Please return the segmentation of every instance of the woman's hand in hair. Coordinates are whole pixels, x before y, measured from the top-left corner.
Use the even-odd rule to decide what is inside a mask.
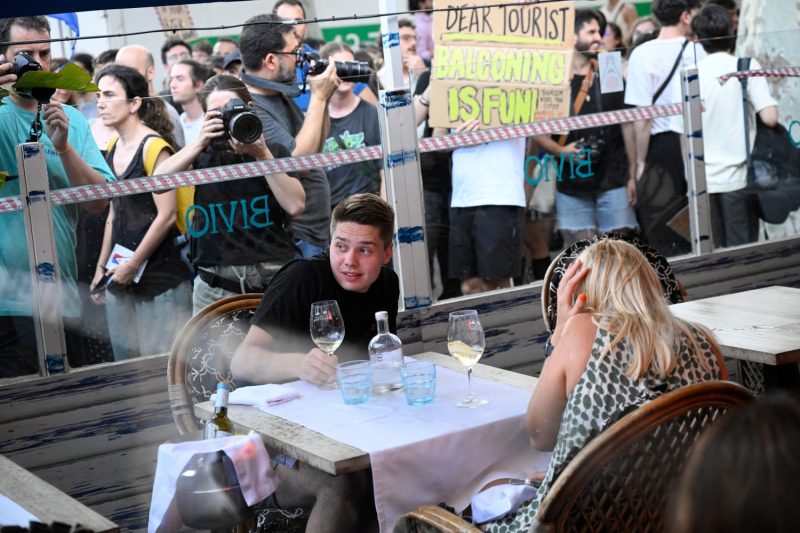
[[[589,268],[584,265],[581,260],[575,260],[567,269],[559,284],[557,295],[557,320],[556,327],[553,333],[551,343],[555,346],[560,339],[561,334],[563,327],[571,317],[585,311],[586,303],[586,294],[582,293],[576,297],[574,293],[576,289],[583,281],[589,272]]]

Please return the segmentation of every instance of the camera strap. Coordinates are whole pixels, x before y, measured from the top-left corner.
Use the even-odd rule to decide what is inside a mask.
[[[301,91],[296,84],[289,85],[255,76],[242,71],[240,74],[240,80],[246,84],[252,86],[277,92],[290,98],[296,98],[301,92]]]
[[[592,59],[590,63],[589,73],[585,76],[580,89],[573,104],[573,111],[572,115],[575,116],[579,115],[584,103],[588,92],[594,83],[595,71],[597,64],[596,60]],[[559,145],[564,146],[570,133],[565,133],[560,136],[558,143]]]

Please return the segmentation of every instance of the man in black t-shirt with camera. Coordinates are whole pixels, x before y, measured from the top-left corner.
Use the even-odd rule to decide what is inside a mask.
[[[305,203],[305,194],[299,180],[284,173],[196,186],[193,204],[186,211],[186,221],[191,240],[192,261],[197,271],[193,293],[193,309],[195,313],[216,300],[235,294],[263,291],[272,276],[295,257],[296,249],[287,228],[289,217],[302,213]],[[192,169],[211,168],[257,160],[266,160],[289,155],[283,146],[267,142],[252,126],[253,121],[260,126],[259,119],[246,110],[253,104],[250,95],[243,83],[232,76],[220,75],[209,79],[200,95],[201,102],[207,111],[201,132],[197,139],[156,168],[156,175]]]

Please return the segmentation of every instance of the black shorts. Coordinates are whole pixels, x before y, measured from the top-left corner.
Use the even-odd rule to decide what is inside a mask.
[[[450,209],[449,270],[450,277],[462,280],[475,277],[486,279],[504,279],[518,275],[523,242],[524,208],[515,206],[501,206],[489,205],[484,206]]]

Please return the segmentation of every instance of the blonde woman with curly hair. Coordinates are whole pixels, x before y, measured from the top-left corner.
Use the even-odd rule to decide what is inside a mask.
[[[529,404],[526,420],[532,446],[541,451],[554,451],[547,472],[531,476],[542,480],[535,498],[520,507],[516,514],[487,524],[487,531],[526,531],[533,522],[540,503],[556,478],[576,454],[596,435],[631,409],[672,390],[694,383],[729,378],[718,346],[707,329],[680,320],[671,314],[656,272],[642,253],[634,246],[621,240],[603,239],[585,249],[567,270],[559,285],[557,321],[552,340],[555,349],[546,362]]]

